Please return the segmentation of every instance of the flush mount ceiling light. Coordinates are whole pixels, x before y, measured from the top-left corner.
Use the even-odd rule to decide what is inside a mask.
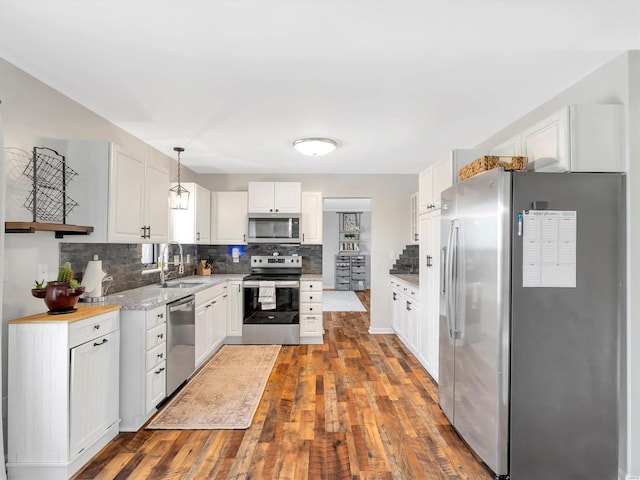
[[[185,149],[181,147],[174,147],[174,151],[178,152],[177,162],[178,160],[177,177],[177,185],[173,187],[169,190],[170,195],[170,199],[171,209],[184,210],[188,209],[188,205],[190,193],[187,189],[181,186],[180,179],[180,170],[181,164],[180,157],[181,153]]]
[[[305,155],[316,156],[323,155],[332,152],[337,147],[337,143],[333,140],[326,138],[302,138],[294,141],[293,146],[297,151]]]

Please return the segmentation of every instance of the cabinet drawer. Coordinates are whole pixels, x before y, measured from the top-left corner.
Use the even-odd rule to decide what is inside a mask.
[[[306,314],[300,316],[300,337],[309,336],[319,336],[323,334],[322,314],[314,315],[310,315]]]
[[[162,324],[147,331],[146,338],[146,350],[149,350],[166,341],[166,324]]]
[[[156,326],[166,322],[166,307],[164,304],[163,306],[150,310],[146,312],[146,329],[148,330]]]
[[[301,281],[300,284],[300,290],[303,291],[322,291],[322,282],[320,281],[310,281],[306,280],[308,281]]]
[[[71,323],[69,329],[69,335],[70,347],[76,346],[118,330],[119,326],[118,322],[119,314],[117,310],[76,322]]]
[[[226,293],[227,286],[226,283],[222,283],[195,293],[195,304],[196,308],[199,306],[203,305],[218,296]]]
[[[322,313],[322,304],[320,303],[310,303],[306,304],[300,304],[300,313],[301,315],[308,314],[316,314],[321,315]]]
[[[149,371],[146,375],[146,403],[145,405],[147,414],[155,408],[166,396],[166,362],[163,362],[155,368]]]
[[[303,291],[301,292],[300,293],[300,303],[321,303],[322,301],[322,291],[314,292]]]
[[[166,342],[163,342],[155,347],[148,351],[146,355],[146,372],[163,362],[166,358]]]

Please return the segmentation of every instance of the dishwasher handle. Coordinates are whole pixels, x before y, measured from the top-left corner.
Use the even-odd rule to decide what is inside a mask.
[[[192,307],[195,302],[193,295],[180,300],[179,300],[168,305],[169,314],[178,310],[183,310],[183,309]]]

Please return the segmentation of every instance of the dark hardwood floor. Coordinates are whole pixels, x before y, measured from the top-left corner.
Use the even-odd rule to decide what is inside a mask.
[[[325,340],[324,345],[286,346],[282,348],[251,426],[248,430],[141,430],[136,433],[122,433],[108,445],[74,479],[328,479],[406,479],[487,480],[493,477],[474,457],[453,430],[437,405],[437,388],[420,364],[400,343],[394,335],[368,335],[369,313],[347,312],[325,312],[324,316]],[[367,291],[357,293],[368,308],[370,295]]]

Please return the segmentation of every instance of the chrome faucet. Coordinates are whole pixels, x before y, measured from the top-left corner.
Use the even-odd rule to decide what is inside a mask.
[[[165,276],[165,269],[166,265],[175,265],[175,262],[171,262],[167,261],[165,264],[164,260],[167,249],[167,247],[171,244],[177,245],[179,248],[179,255],[178,274],[184,274],[183,249],[181,244],[176,241],[171,241],[165,244],[160,257],[162,264],[160,271],[160,283],[164,288],[166,285],[166,278],[171,272]]]

